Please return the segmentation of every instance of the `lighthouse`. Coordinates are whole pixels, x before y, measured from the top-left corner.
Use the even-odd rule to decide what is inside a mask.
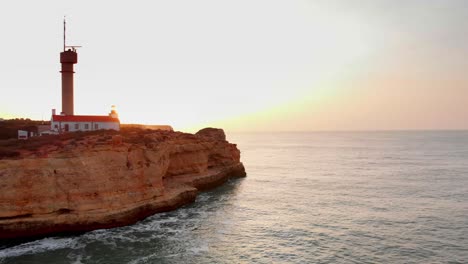
[[[110,130],[120,130],[120,121],[114,105],[109,115],[104,116],[92,115],[74,115],[74,66],[78,61],[78,55],[75,49],[82,46],[66,46],[66,22],[64,18],[63,50],[60,55],[62,86],[62,110],[60,115],[56,114],[55,109],[52,109],[51,126],[50,133],[55,134],[70,132],[81,131]]]
[[[61,70],[62,86],[62,114],[67,115],[74,115],[74,66],[77,62],[78,55],[76,51],[77,46],[66,46],[66,22],[64,18],[63,24],[64,22],[63,48],[63,52],[60,53]]]

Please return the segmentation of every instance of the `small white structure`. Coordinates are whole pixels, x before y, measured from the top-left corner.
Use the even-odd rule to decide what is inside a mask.
[[[110,129],[120,131],[120,122],[114,108],[108,116],[102,116],[80,115],[55,115],[55,110],[53,110],[53,114],[51,120],[51,131],[58,133],[68,132],[83,131],[107,130]]]
[[[55,132],[50,130],[50,125],[38,125],[36,126],[37,130],[37,135],[40,136],[45,135],[56,134]]]
[[[29,138],[30,137],[32,137],[32,133],[31,131],[31,135],[29,131],[25,130],[18,130],[18,139],[22,139],[25,140]]]

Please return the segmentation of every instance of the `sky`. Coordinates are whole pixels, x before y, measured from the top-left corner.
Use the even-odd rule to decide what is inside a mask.
[[[225,1],[221,0],[129,1],[46,1],[7,1],[0,10],[0,119],[22,117],[40,120],[50,120],[51,108],[61,109],[61,82],[59,56],[63,46],[63,16],[67,18],[67,45],[81,45],[75,70],[75,114],[90,115],[106,115],[115,104],[122,123],[167,124],[178,130],[192,132],[207,126],[221,127],[230,131],[384,130],[449,129],[468,129],[468,1],[416,0],[397,1],[361,0],[294,1],[250,0]]]

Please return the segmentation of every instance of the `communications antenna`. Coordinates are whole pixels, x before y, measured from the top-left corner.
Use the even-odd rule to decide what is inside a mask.
[[[64,16],[63,25],[63,51],[66,51],[67,48],[71,48],[72,51],[76,52],[76,48],[80,48],[83,46],[72,45],[74,46],[67,46],[66,43],[66,16]]]

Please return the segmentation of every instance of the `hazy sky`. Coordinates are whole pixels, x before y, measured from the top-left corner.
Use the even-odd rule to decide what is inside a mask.
[[[292,1],[253,0],[220,1],[61,1],[9,1],[0,8],[0,118],[26,117],[49,120],[51,108],[61,109],[61,90],[59,54],[62,48],[62,18],[67,15],[68,45],[83,45],[78,51],[78,63],[75,67],[75,114],[108,114],[111,105],[116,105],[123,123],[169,124],[180,130],[191,130],[209,126],[221,126],[229,130],[350,130],[411,129],[468,129],[468,1],[423,0],[359,1]]]

